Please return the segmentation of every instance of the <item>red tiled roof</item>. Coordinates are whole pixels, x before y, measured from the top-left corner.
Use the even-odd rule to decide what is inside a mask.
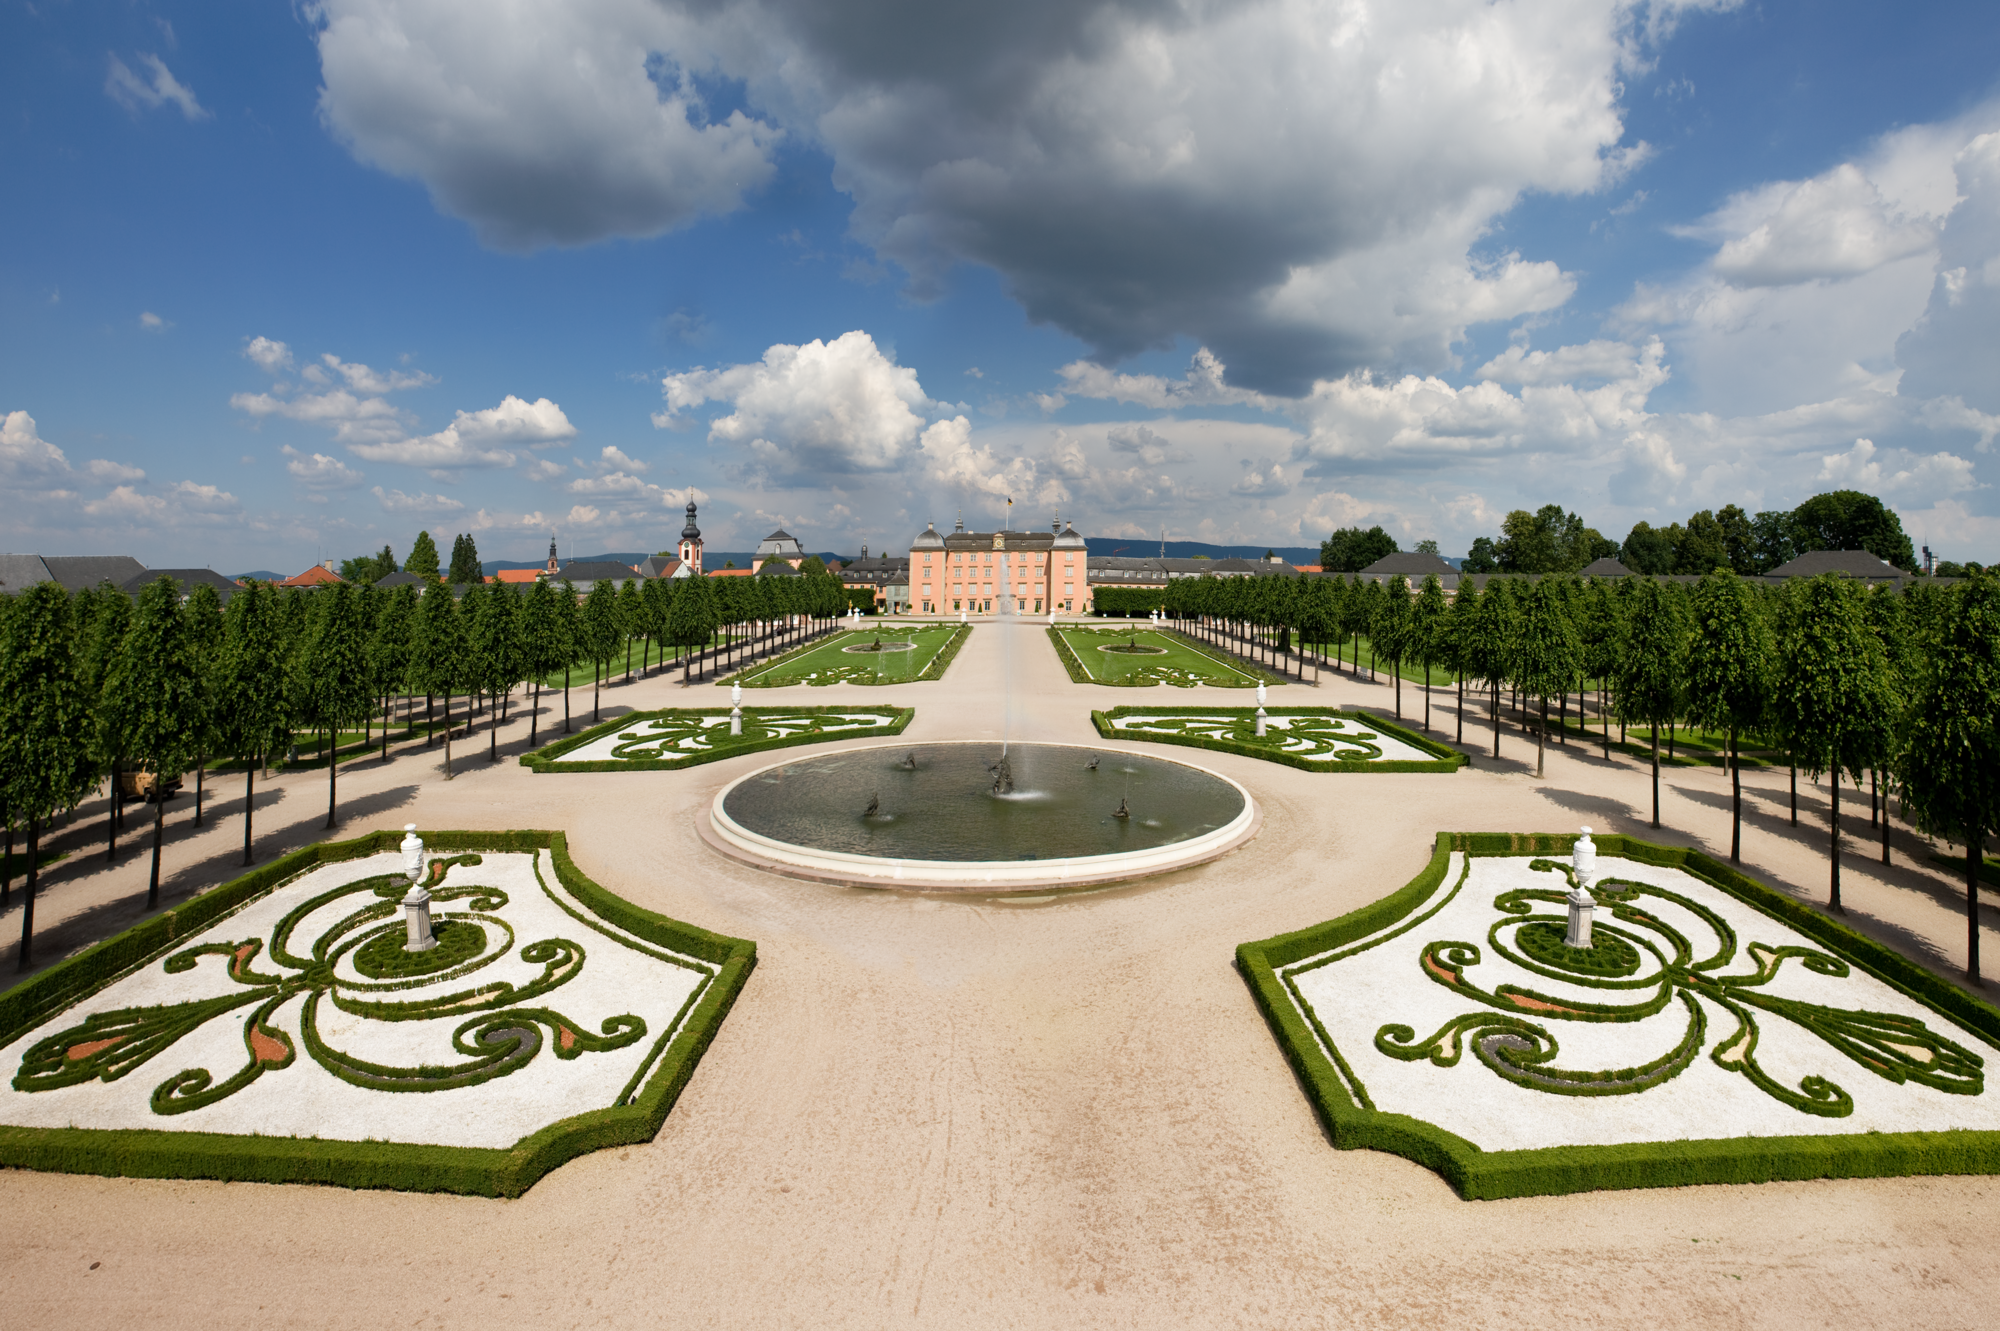
[[[517,584],[533,583],[544,575],[545,570],[538,568],[525,568],[527,569],[500,570],[492,577],[487,580],[492,583]]]
[[[344,580],[317,563],[298,575],[275,584],[282,587],[301,587],[338,584]]]
[[[736,569],[724,568],[726,569],[714,569],[706,570],[706,576],[717,577],[754,576],[755,570],[746,568]]]

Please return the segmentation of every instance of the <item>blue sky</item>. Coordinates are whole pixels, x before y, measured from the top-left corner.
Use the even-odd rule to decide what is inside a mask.
[[[740,550],[780,523],[818,549],[894,545],[931,521],[1044,523],[1056,509],[1088,533],[1305,545],[1354,522],[1461,551],[1512,508],[1560,502],[1611,535],[1734,501],[1755,512],[1840,486],[1879,492],[1942,557],[2000,560],[2000,381],[2000,23],[1991,5],[1481,3],[918,3],[344,0],[304,6],[210,2],[0,6],[0,162],[10,186],[0,256],[0,545],[16,551],[132,553],[148,564],[280,569],[469,529],[488,558],[537,558],[552,531],[580,552],[668,547],[691,491],[712,545]]]

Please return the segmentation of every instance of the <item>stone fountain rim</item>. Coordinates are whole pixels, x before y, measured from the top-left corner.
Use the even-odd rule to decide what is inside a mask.
[[[1087,746],[1063,742],[1027,741],[1011,747],[1076,750],[1080,753],[1119,754],[1186,767],[1231,786],[1243,797],[1243,809],[1227,824],[1195,838],[1145,850],[1039,860],[945,861],[889,858],[813,849],[762,835],[741,826],[723,809],[726,799],[739,784],[800,759],[766,764],[725,784],[695,819],[698,833],[711,848],[732,859],[772,873],[819,882],[896,890],[989,895],[1093,887],[1171,872],[1215,860],[1245,845],[1260,832],[1264,815],[1253,795],[1241,782],[1200,764],[1112,745]],[[867,751],[906,752],[914,748],[973,745],[993,747],[993,741],[968,739],[869,745],[839,751],[842,757]]]

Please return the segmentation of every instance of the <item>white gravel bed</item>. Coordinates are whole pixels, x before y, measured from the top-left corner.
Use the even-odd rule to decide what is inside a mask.
[[[1831,1118],[1795,1109],[1709,1057],[1738,1028],[1735,1015],[1710,999],[1697,997],[1707,1016],[1706,1036],[1692,1063],[1671,1080],[1634,1093],[1588,1096],[1556,1093],[1510,1083],[1479,1062],[1468,1039],[1455,1067],[1393,1058],[1375,1048],[1376,1033],[1389,1023],[1411,1027],[1421,1041],[1461,1014],[1501,1011],[1427,974],[1420,957],[1428,944],[1445,939],[1477,945],[1481,961],[1464,969],[1464,980],[1490,993],[1510,982],[1558,1000],[1631,1005],[1657,990],[1614,990],[1550,978],[1501,957],[1489,941],[1497,895],[1519,887],[1567,890],[1564,876],[1529,869],[1532,857],[1475,858],[1463,887],[1457,886],[1464,857],[1455,854],[1443,885],[1424,906],[1374,937],[1388,941],[1339,949],[1333,962],[1312,968],[1315,958],[1285,969],[1378,1110],[1424,1119],[1488,1150],[1764,1136],[2000,1128],[2000,1097],[1989,1080],[1980,1094],[1964,1095],[1884,1078],[1780,1013],[1750,1008],[1758,1029],[1756,1060],[1776,1082],[1796,1092],[1802,1077],[1822,1076],[1853,1096],[1853,1113]],[[1625,1068],[1657,1058],[1676,1046],[1687,1030],[1687,1010],[1677,996],[1660,1013],[1632,1022],[1587,1022],[1526,1013],[1561,1045],[1554,1066],[1576,1070]],[[1845,978],[1815,974],[1789,958],[1761,991],[1838,1009],[1909,1015],[1985,1060],[1991,1079],[1996,1051],[1978,1036],[1856,967]],[[1751,943],[1819,948],[1794,930],[1682,871],[1603,856],[1599,873],[1667,888],[1712,909],[1737,932],[1737,956],[1719,973],[1744,976],[1756,968],[1745,954]],[[1697,960],[1712,952],[1713,931],[1692,912],[1646,897],[1642,907],[1689,938]],[[1608,907],[1600,903],[1597,920],[1640,935],[1640,928],[1611,920]],[[1395,930],[1443,901],[1434,915],[1399,935]],[[1641,977],[1662,969],[1642,948]],[[1536,916],[1558,914],[1557,905],[1535,902]]]
[[[139,1128],[505,1148],[551,1122],[612,1104],[669,1033],[688,998],[713,970],[692,957],[677,965],[665,952],[601,921],[560,887],[546,853],[484,853],[481,865],[452,867],[435,893],[473,884],[503,890],[507,903],[492,911],[470,912],[464,900],[442,902],[436,918],[496,917],[512,927],[514,938],[486,919],[486,951],[504,954],[472,973],[390,993],[357,993],[349,984],[375,984],[353,970],[351,953],[335,970],[342,997],[397,998],[452,993],[502,980],[519,986],[542,975],[545,967],[520,960],[520,950],[539,940],[562,937],[583,949],[584,963],[568,981],[523,1001],[523,1007],[551,1009],[593,1036],[608,1017],[629,1013],[644,1020],[647,1032],[623,1048],[559,1059],[554,1034],[542,1024],[542,1048],[526,1065],[476,1085],[441,1091],[380,1091],[356,1086],[336,1077],[314,1060],[299,1032],[305,994],[287,1000],[266,1024],[291,1036],[298,1054],[289,1067],[268,1070],[239,1092],[204,1107],[171,1116],[154,1113],[149,1101],[155,1087],[186,1068],[207,1068],[219,1084],[246,1064],[243,1028],[255,1002],[215,1017],[119,1078],[25,1093],[10,1084],[26,1051],[42,1038],[78,1024],[90,1013],[187,1001],[246,989],[228,977],[225,956],[203,957],[192,971],[169,975],[161,959],[100,990],[0,1051],[10,1081],[0,1085],[0,1123],[42,1127]],[[324,1042],[344,1054],[393,1067],[453,1066],[470,1060],[452,1047],[452,1031],[476,1013],[390,1022],[341,1011],[322,1000],[317,1030]],[[262,939],[265,946],[249,964],[256,973],[294,975],[269,958],[272,931],[285,914],[315,894],[339,884],[401,870],[402,858],[394,853],[317,868],[221,921],[183,946]],[[375,898],[348,896],[308,913],[295,929],[289,950],[304,958],[321,932]]]

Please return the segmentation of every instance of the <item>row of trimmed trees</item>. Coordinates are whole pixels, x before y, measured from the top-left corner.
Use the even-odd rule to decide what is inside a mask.
[[[156,792],[194,774],[194,822],[202,823],[202,781],[212,762],[241,768],[245,777],[244,864],[254,862],[252,809],[258,772],[280,757],[298,763],[301,739],[327,764],[329,829],[338,824],[338,779],[341,748],[372,750],[377,725],[383,760],[397,719],[408,738],[422,725],[429,748],[442,728],[448,776],[453,732],[488,717],[488,760],[498,760],[497,731],[519,687],[532,689],[530,744],[537,742],[543,683],[564,690],[564,732],[570,729],[569,683],[577,666],[591,664],[593,722],[598,719],[601,685],[619,669],[665,667],[671,647],[688,673],[698,661],[733,662],[744,653],[775,649],[830,623],[847,607],[843,586],[821,568],[801,577],[602,581],[580,597],[569,584],[474,584],[455,596],[442,582],[385,589],[342,583],[305,591],[251,582],[222,605],[213,586],[197,586],[184,598],[176,581],[162,576],[133,597],[107,585],[72,596],[52,582],[0,599],[0,819],[7,837],[0,907],[7,905],[17,837],[28,843],[20,968],[29,966],[41,839],[48,827],[109,781],[105,855],[115,859],[130,784]],[[165,803],[155,798],[148,910],[158,906]]]
[[[1888,797],[1900,792],[1907,815],[1921,830],[1965,841],[1970,972],[1978,975],[1977,890],[1984,836],[2000,829],[2000,578],[1982,575],[1954,585],[1919,583],[1906,592],[1831,575],[1769,587],[1721,570],[1697,580],[1542,578],[1465,579],[1453,598],[1433,575],[1413,590],[1403,579],[1262,578],[1182,580],[1167,588],[1166,610],[1185,630],[1210,639],[1230,639],[1279,666],[1295,629],[1301,642],[1339,650],[1351,640],[1358,673],[1362,635],[1395,676],[1400,718],[1402,666],[1444,669],[1458,686],[1458,740],[1464,742],[1465,688],[1477,679],[1489,696],[1494,757],[1499,757],[1504,693],[1537,742],[1536,773],[1542,775],[1554,710],[1558,743],[1571,731],[1567,713],[1574,698],[1579,726],[1587,726],[1586,697],[1594,687],[1604,755],[1610,757],[1612,723],[1650,732],[1654,826],[1660,826],[1659,751],[1690,723],[1721,734],[1732,787],[1731,859],[1741,858],[1741,756],[1745,741],[1786,761],[1792,771],[1792,819],[1797,820],[1797,773],[1831,778],[1830,902],[1840,910],[1840,784],[1869,785],[1888,859]]]

